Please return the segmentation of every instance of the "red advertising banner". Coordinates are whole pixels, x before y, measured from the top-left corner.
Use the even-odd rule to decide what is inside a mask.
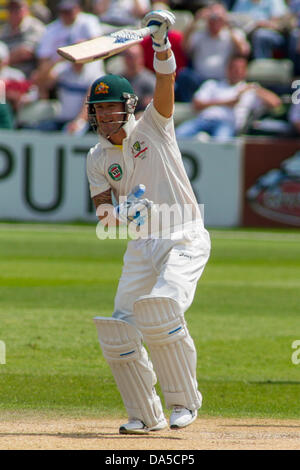
[[[300,227],[300,140],[270,139],[257,139],[246,141],[244,151],[244,190],[243,213],[242,222],[243,226],[261,227]]]

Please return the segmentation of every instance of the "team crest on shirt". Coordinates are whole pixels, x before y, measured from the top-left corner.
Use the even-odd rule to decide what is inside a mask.
[[[111,167],[108,168],[108,172],[110,176],[114,181],[118,181],[122,179],[123,173],[122,169],[120,165],[116,163],[113,164],[109,166]]]
[[[136,158],[144,159],[147,155],[148,146],[145,147],[145,143],[143,140],[142,142],[136,141],[133,145],[131,149],[133,157]]]

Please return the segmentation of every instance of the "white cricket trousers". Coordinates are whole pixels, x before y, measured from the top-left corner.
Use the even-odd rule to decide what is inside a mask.
[[[202,227],[194,227],[172,234],[170,239],[141,239],[129,241],[124,258],[124,264],[115,299],[113,317],[134,324],[133,313],[133,305],[139,297],[146,295],[154,297],[169,297],[178,303],[183,314],[189,307],[193,300],[198,281],[208,260],[210,252],[210,238],[208,232]]]

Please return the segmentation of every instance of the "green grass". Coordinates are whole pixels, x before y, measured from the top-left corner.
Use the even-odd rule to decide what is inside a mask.
[[[96,238],[94,226],[0,224],[0,339],[6,343],[6,365],[0,365],[0,410],[66,413],[70,415],[85,415],[124,414],[124,409],[109,369],[101,354],[93,321],[95,315],[111,315],[114,296],[121,271],[126,242],[115,240],[100,241]],[[300,338],[300,231],[211,230],[212,255],[197,289],[194,303],[185,315],[198,351],[198,382],[204,398],[202,413],[210,416],[299,418],[300,366],[292,363],[292,342]]]

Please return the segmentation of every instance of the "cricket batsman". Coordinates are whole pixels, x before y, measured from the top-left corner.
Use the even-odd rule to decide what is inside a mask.
[[[99,133],[99,142],[89,152],[87,160],[87,171],[91,195],[96,207],[96,214],[104,225],[133,224],[138,228],[148,227],[144,235],[129,241],[124,258],[124,264],[115,299],[112,317],[98,317],[94,319],[102,352],[110,367],[128,414],[128,421],[119,428],[120,434],[144,434],[164,429],[167,425],[160,398],[155,389],[157,378],[160,384],[166,408],[171,409],[170,429],[184,428],[193,422],[202,403],[202,396],[198,388],[196,373],[196,350],[184,317],[186,311],[192,303],[198,281],[209,258],[210,248],[209,234],[205,229],[199,207],[183,165],[182,159],[175,137],[173,117],[176,63],[168,38],[168,30],[176,19],[170,11],[158,10],[149,12],[143,19],[143,26],[158,25],[158,31],[152,35],[156,84],[153,99],[138,121],[134,116],[137,99],[129,82],[123,77],[109,74],[99,78],[92,84],[87,101],[90,125]],[[164,217],[162,230],[153,230],[147,222],[151,221],[152,209],[156,208],[156,215],[161,206],[175,208],[175,217]],[[180,220],[179,214],[186,214]],[[119,202],[128,196],[127,201]]]

